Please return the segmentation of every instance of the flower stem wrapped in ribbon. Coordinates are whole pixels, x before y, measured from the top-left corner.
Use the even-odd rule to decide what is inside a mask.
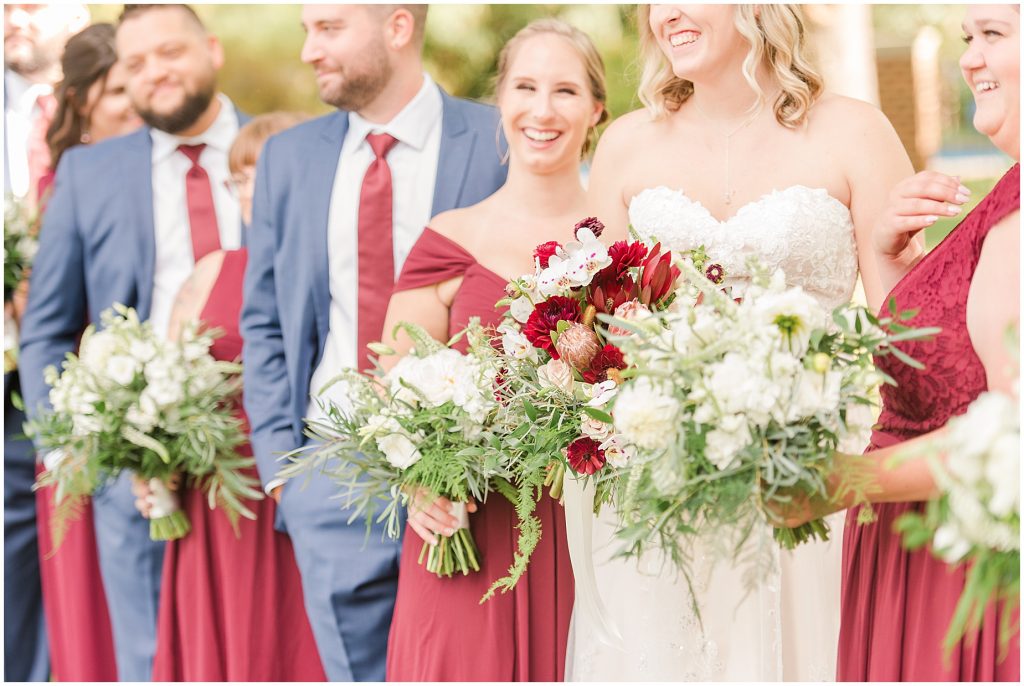
[[[241,384],[240,365],[216,360],[208,353],[217,331],[201,331],[197,322],[186,326],[179,341],[165,341],[155,335],[149,322],[140,322],[134,310],[118,304],[102,314],[102,330],[90,326],[83,336],[78,356],[69,353],[60,373],[52,366],[44,372],[51,387],[49,398],[53,409],[25,426],[40,448],[52,451],[36,487],[54,486],[56,506],[53,523],[55,547],[60,545],[81,498],[91,495],[103,482],[127,469],[153,484],[158,499],[149,523],[153,540],[170,540],[187,535],[189,519],[163,485],[176,474],[182,474],[207,492],[210,508],[221,507],[235,525],[238,517],[256,518],[244,501],[263,498],[256,477],[247,471],[255,462],[236,451],[246,441],[241,421],[234,413]]]

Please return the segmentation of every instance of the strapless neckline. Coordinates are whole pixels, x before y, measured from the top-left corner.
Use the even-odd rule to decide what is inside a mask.
[[[699,200],[692,198],[681,189],[677,189],[662,185],[644,189],[631,198],[630,205],[645,193],[666,191],[677,195],[683,200],[705,215],[707,219],[721,226],[730,224],[743,214],[767,201],[799,191],[812,193],[834,203],[849,213],[849,207],[824,188],[807,186],[802,184],[794,184],[781,189],[774,189],[740,206],[734,214],[723,220],[718,218]]]

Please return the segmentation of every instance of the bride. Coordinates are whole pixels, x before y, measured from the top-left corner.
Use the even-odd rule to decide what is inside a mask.
[[[646,108],[621,117],[605,133],[596,154],[588,192],[591,211],[607,224],[610,240],[625,238],[629,224],[646,240],[659,240],[678,251],[704,245],[714,261],[722,263],[732,283],[742,288],[745,258],[755,254],[770,267],[783,267],[790,285],[799,285],[831,308],[851,299],[859,271],[869,305],[876,309],[884,295],[870,251],[870,232],[893,186],[914,171],[886,116],[870,104],[823,92],[822,80],[804,57],[804,25],[796,5],[760,5],[640,5],[638,20],[644,64],[639,95]],[[615,516],[605,510],[592,527],[593,573],[577,568],[577,604],[570,635],[567,680],[833,680],[839,621],[841,520],[833,523],[833,540],[782,553],[773,544],[767,527],[749,543],[774,557],[774,572],[754,582],[743,577],[743,565],[712,561],[712,542],[699,539],[693,586],[701,620],[694,614],[688,583],[654,553],[640,560],[610,559],[619,547],[613,537]],[[594,580],[601,603],[585,602],[589,578]],[[578,503],[567,500],[566,517],[587,517]]]

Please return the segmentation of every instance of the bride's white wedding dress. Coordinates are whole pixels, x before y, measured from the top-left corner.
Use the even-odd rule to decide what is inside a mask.
[[[747,592],[743,566],[722,562],[711,564],[711,540],[698,543],[707,554],[695,562],[692,579],[704,630],[693,611],[687,582],[652,553],[640,560],[610,559],[619,546],[614,538],[615,514],[607,507],[593,524],[593,556],[596,585],[610,626],[620,635],[614,647],[602,642],[600,624],[588,602],[580,602],[579,587],[570,634],[565,680],[590,681],[834,680],[838,636],[842,516],[831,518],[832,537],[829,542],[804,545],[792,553],[779,551],[767,526],[749,544],[775,559],[774,571]],[[784,269],[789,285],[799,285],[830,308],[849,301],[856,285],[857,261],[852,221],[848,208],[822,189],[794,186],[768,194],[740,208],[737,214],[722,223],[683,192],[662,187],[644,190],[632,199],[629,209],[630,224],[644,238],[681,252],[703,245],[713,260],[723,264],[730,284],[743,288],[746,258],[755,254],[767,267]],[[574,503],[567,500],[567,518],[577,514],[568,510]]]

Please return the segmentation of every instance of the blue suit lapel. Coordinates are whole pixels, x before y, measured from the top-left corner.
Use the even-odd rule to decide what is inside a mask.
[[[306,173],[303,185],[307,201],[304,203],[305,219],[301,226],[309,228],[303,232],[311,241],[307,255],[313,256],[313,300],[317,321],[320,340],[325,340],[329,329],[329,314],[331,301],[328,244],[329,218],[331,199],[340,154],[348,126],[348,115],[340,112],[326,120],[320,134],[315,140],[306,162]]]
[[[443,111],[441,138],[432,210],[433,216],[456,207],[462,190],[469,167],[468,163],[476,141],[476,133],[469,128],[463,115],[458,109],[456,100],[442,91]]]
[[[148,127],[144,127],[129,138],[130,144],[121,160],[125,183],[125,197],[128,203],[129,219],[136,232],[136,285],[137,300],[135,307],[141,319],[148,319],[151,304],[155,271],[155,241],[154,208],[152,186],[152,145]]]

